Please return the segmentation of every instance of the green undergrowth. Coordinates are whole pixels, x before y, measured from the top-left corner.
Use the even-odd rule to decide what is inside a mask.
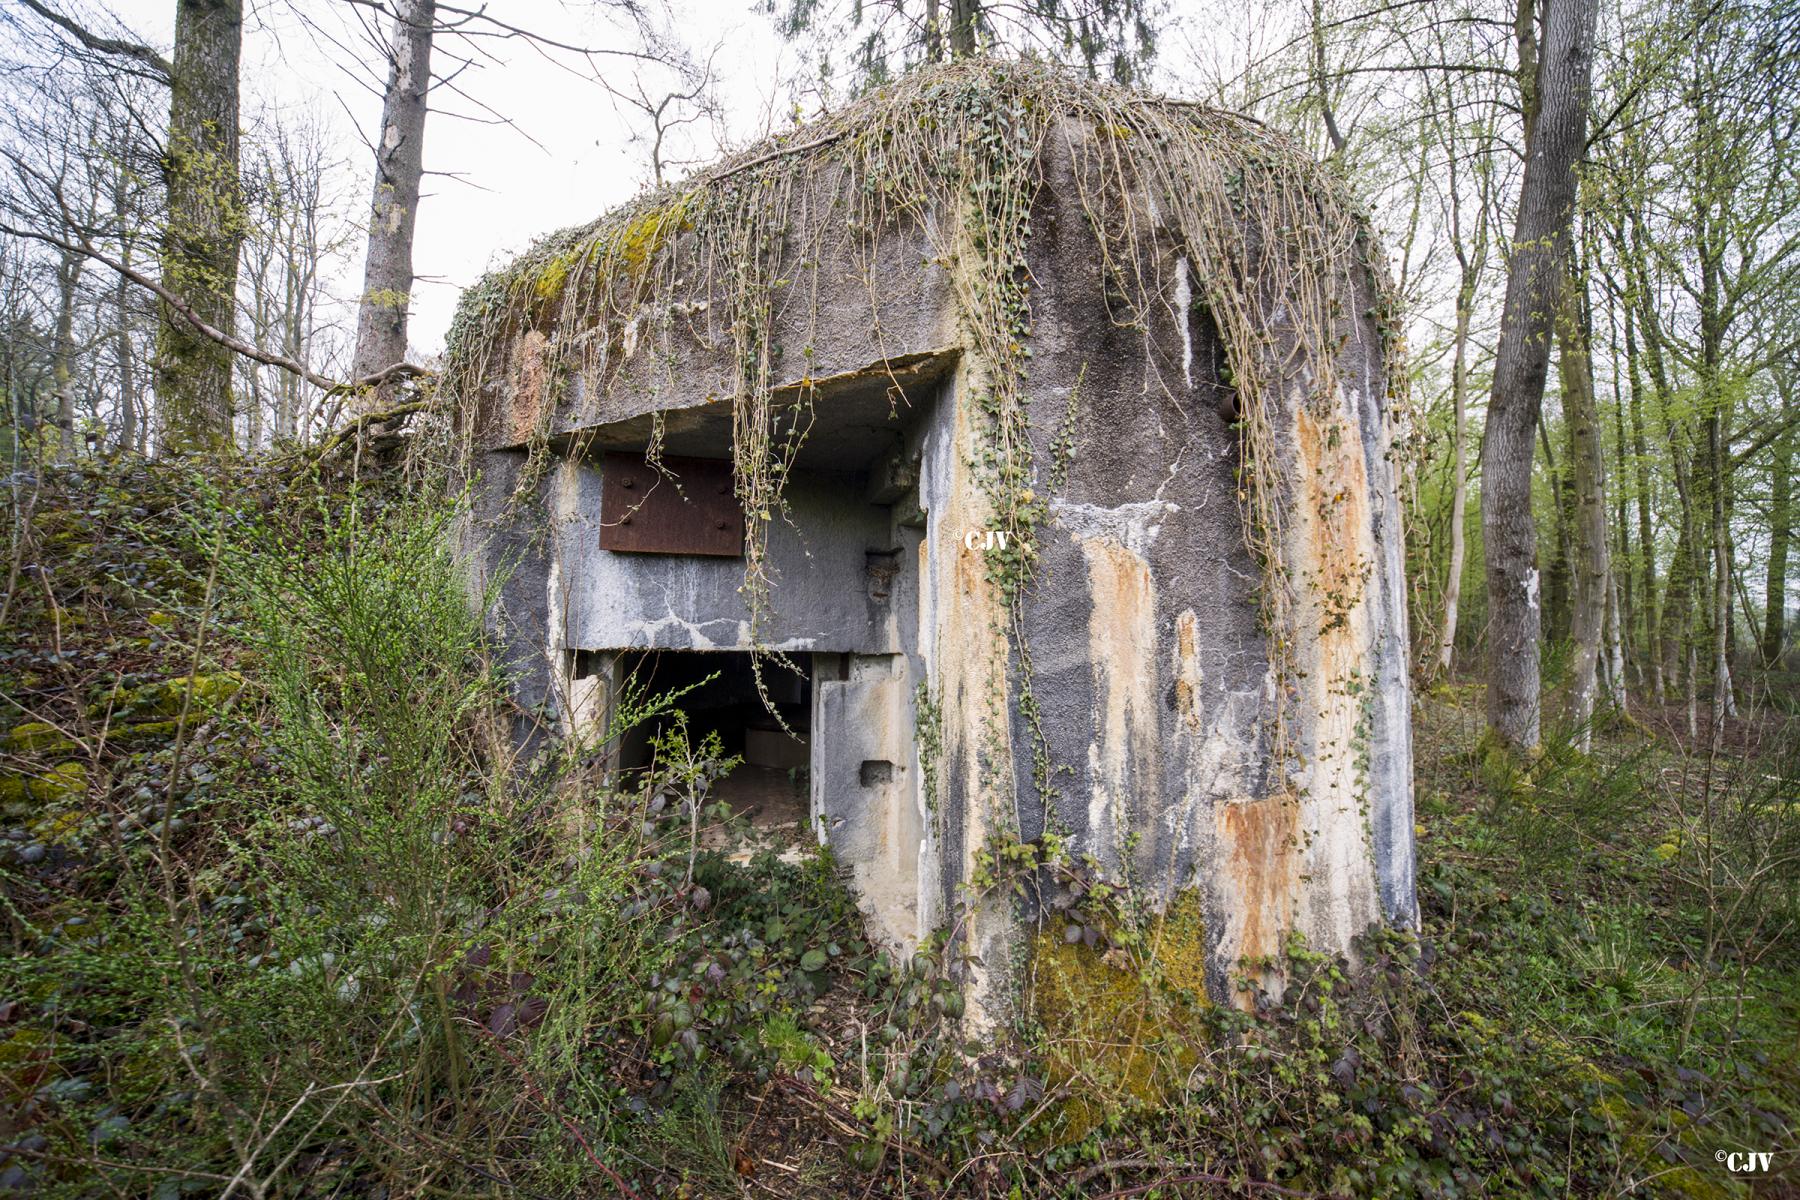
[[[1208,997],[1200,905],[1148,913],[1055,838],[989,849],[971,883],[1038,915],[1037,1002],[1026,1025],[971,1039],[946,935],[904,958],[873,945],[829,855],[726,854],[749,835],[715,795],[735,761],[684,727],[679,696],[626,695],[620,723],[657,717],[652,766],[628,785],[610,784],[518,733],[539,717],[514,705],[445,539],[455,511],[382,489],[325,489],[252,466],[220,474],[123,461],[44,472],[12,513],[19,562],[0,645],[0,686],[6,698],[0,888],[6,919],[0,966],[0,1186],[44,1196],[1236,1196],[1734,1196],[1780,1192],[1719,1165],[1719,1152],[1767,1151],[1791,1171],[1800,1109],[1794,854],[1800,761],[1768,749],[1728,768],[1637,739],[1597,737],[1592,755],[1555,740],[1527,772],[1490,770],[1459,698],[1423,702],[1419,725],[1420,929],[1363,939],[1358,968],[1292,943],[1280,997],[1257,990],[1262,963]]]

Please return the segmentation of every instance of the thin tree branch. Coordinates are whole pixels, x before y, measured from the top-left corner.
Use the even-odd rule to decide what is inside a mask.
[[[93,259],[155,295],[201,335],[241,356],[291,373],[329,393],[347,393],[378,386],[391,380],[429,376],[434,372],[411,363],[399,362],[355,380],[338,381],[318,373],[295,359],[265,350],[208,324],[181,298],[144,274],[89,245],[69,241],[56,235],[0,223],[0,233],[40,242]]]
[[[173,77],[173,65],[149,46],[97,35],[68,17],[49,8],[37,0],[19,0],[26,8],[70,35],[89,50],[98,53],[133,59],[149,67],[163,83],[167,84]]]

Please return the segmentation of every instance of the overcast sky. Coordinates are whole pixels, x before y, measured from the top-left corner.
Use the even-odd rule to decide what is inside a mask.
[[[480,40],[483,56],[460,72],[449,57],[469,54],[462,40],[439,36],[433,74],[454,73],[454,92],[441,86],[434,93],[425,140],[427,179],[416,231],[413,346],[425,356],[440,351],[461,290],[550,231],[592,220],[649,184],[647,147],[633,138],[646,122],[614,99],[573,55],[553,61],[523,41]],[[264,112],[290,123],[310,114],[339,145],[344,168],[341,200],[348,220],[364,221],[374,154],[367,144],[377,125],[387,62],[370,40],[370,21],[387,30],[371,6],[352,0],[246,0],[243,123],[253,127]],[[699,60],[711,60],[724,113],[723,126],[693,125],[678,135],[680,156],[703,162],[818,110],[811,51],[783,41],[754,0],[639,0],[665,4],[669,34]],[[1191,81],[1219,73],[1219,62],[1241,58],[1278,23],[1267,10],[1178,0],[1167,13],[1154,89],[1214,99]],[[637,38],[592,0],[461,0],[460,8],[482,8],[508,23],[573,45],[632,49]],[[134,35],[162,48],[171,45],[174,0],[86,0],[107,7]],[[333,288],[342,325],[352,326],[363,266],[360,238],[352,240]],[[629,89],[636,70],[652,90],[671,77],[621,59],[602,59],[610,83]]]
[[[453,80],[466,95],[435,93],[425,140],[426,195],[420,205],[415,249],[416,291],[411,341],[424,354],[440,351],[459,291],[548,231],[588,221],[630,197],[648,182],[648,149],[633,143],[629,115],[567,55],[561,68],[522,42],[483,40],[482,47],[500,62],[479,61]],[[359,182],[350,213],[361,219],[374,156],[364,143],[379,122],[378,73],[386,73],[358,23],[358,9],[342,0],[249,0],[242,76],[247,124],[260,106],[295,115],[309,109],[332,130]],[[742,141],[786,120],[791,102],[773,96],[771,80],[799,74],[799,52],[776,38],[769,19],[744,0],[677,0],[675,31],[702,60],[719,45],[714,61],[728,109],[727,130],[697,127],[697,156],[717,154],[716,136]],[[509,23],[579,45],[631,47],[635,40],[580,0],[499,0],[489,10]],[[164,48],[172,42],[173,0],[116,0],[110,6],[135,33]],[[341,287],[347,300],[360,286],[360,246]],[[616,86],[630,84],[633,69],[626,60],[608,60]],[[514,127],[492,123],[483,106],[512,120]],[[464,54],[453,39],[440,39],[441,50]],[[451,68],[439,52],[433,68]],[[361,72],[345,70],[360,57]]]

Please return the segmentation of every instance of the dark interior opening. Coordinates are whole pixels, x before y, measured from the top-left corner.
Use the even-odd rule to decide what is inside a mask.
[[[752,656],[747,651],[630,651],[619,656],[619,678],[652,694],[685,691],[673,705],[686,716],[690,742],[696,746],[710,734],[718,734],[724,756],[744,760],[716,785],[714,794],[755,829],[798,843],[810,809],[809,761],[812,690],[809,656],[792,656],[787,664],[765,656],[760,667],[768,704],[758,691]],[[618,766],[629,774],[650,766],[653,739],[674,720],[667,716],[632,730],[621,741]]]

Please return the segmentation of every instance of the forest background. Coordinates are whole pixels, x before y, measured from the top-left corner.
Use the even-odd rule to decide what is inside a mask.
[[[607,0],[460,7],[440,0],[10,0],[0,11],[0,449],[7,457],[5,893],[18,999],[0,1003],[17,1140],[0,1150],[8,1186],[206,1187],[290,1195],[327,1176],[429,1194],[452,1162],[470,1189],[584,1175],[624,1194],[659,1180],[729,1191],[770,1170],[737,1162],[759,1117],[732,1109],[717,1129],[719,1078],[693,1072],[707,1050],[769,1077],[815,1076],[779,1094],[855,1166],[904,1163],[964,1187],[1034,1187],[1075,1161],[1081,1189],[1301,1187],[1323,1194],[1611,1194],[1637,1187],[1731,1190],[1713,1150],[1793,1146],[1796,936],[1800,882],[1793,520],[1800,391],[1800,9],[1787,0],[1288,0],[1268,6],[1060,0],[771,0],[762,7]],[[511,998],[468,959],[446,980],[444,905],[472,880],[543,884],[550,866],[511,842],[379,893],[414,972],[400,1024],[366,1009],[302,1053],[300,1033],[356,1001],[317,922],[333,902],[294,883],[332,803],[339,872],[437,860],[426,835],[507,774],[481,736],[421,728],[357,690],[380,680],[470,713],[497,703],[437,552],[415,475],[362,476],[443,421],[434,385],[457,293],[535,238],[821,115],[928,63],[1017,56],[1254,115],[1325,161],[1366,205],[1396,284],[1409,374],[1397,392],[1418,737],[1425,937],[1382,952],[1409,967],[1343,1000],[1418,1021],[1341,1025],[1301,1006],[1272,1037],[1308,1067],[1289,1078],[1252,1055],[1143,1149],[1131,1065],[1095,1093],[1118,1101],[1056,1150],[1009,1126],[1071,1086],[1050,1068],[943,1090],[941,1045],[892,1005],[954,1006],[928,969],[873,967],[825,873],[710,887],[746,907],[793,970],[774,998],[721,969],[721,1011],[655,998],[669,967],[619,951],[605,985],[530,972]],[[644,1141],[625,1082],[569,1096],[570,1061],[601,1029],[642,1044],[658,1101],[685,1096],[680,1138]],[[798,1018],[842,960],[912,1057],[899,1069]],[[323,766],[368,753],[364,736],[410,749],[431,786],[389,779],[392,823],[360,830]],[[651,887],[608,930],[694,895],[654,890],[667,849],[646,819],[644,838],[594,866]],[[275,955],[305,1003],[248,989],[233,963]],[[668,787],[696,786],[720,764],[670,745]],[[427,598],[399,626],[381,609],[410,585]],[[282,570],[337,564],[329,595]],[[297,856],[244,858],[259,828]],[[1420,1086],[1466,1098],[1444,1126]],[[319,615],[301,638],[282,634],[284,611]],[[545,994],[559,1033],[509,1045],[543,1020]],[[1419,1014],[1431,1006],[1476,1017],[1452,1028]],[[370,1090],[393,1073],[412,1108]],[[216,1060],[183,1048],[203,1028]],[[256,791],[272,760],[281,796]]]

